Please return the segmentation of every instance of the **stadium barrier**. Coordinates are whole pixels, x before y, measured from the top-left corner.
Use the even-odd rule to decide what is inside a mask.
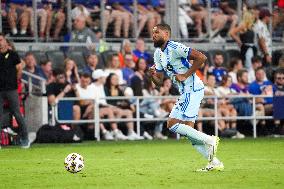
[[[140,118],[140,100],[147,99],[178,99],[179,96],[154,96],[150,97],[138,96],[134,96],[132,97],[107,97],[101,99],[112,100],[130,100],[135,103],[136,109],[136,118],[128,119],[124,118],[116,119],[101,119],[98,114],[99,110],[99,104],[97,103],[98,99],[91,99],[71,97],[59,99],[52,109],[53,118],[54,118],[53,122],[62,123],[80,124],[83,123],[95,123],[94,135],[99,142],[100,140],[100,131],[99,124],[109,122],[127,122],[131,121],[136,122],[137,132],[140,136],[140,123],[148,121],[165,121],[169,118]],[[256,116],[256,98],[262,98],[273,97],[269,95],[237,95],[235,96],[218,97],[216,96],[205,96],[204,99],[210,99],[208,98],[214,99],[214,117],[206,117],[198,118],[199,121],[214,121],[215,135],[218,136],[218,120],[252,120],[253,128],[253,138],[257,138],[257,130],[256,126],[257,124],[257,120],[266,120],[273,119],[273,116]],[[78,101],[81,100],[93,100],[94,104],[94,119],[90,120],[82,120],[64,119],[60,119],[59,112],[60,112],[58,104],[62,101]],[[252,99],[252,115],[250,116],[222,117],[218,117],[218,106],[217,106],[219,98],[225,98],[229,99],[238,98],[243,98]],[[66,111],[66,107],[65,109],[62,111]],[[179,139],[179,136],[176,137]]]

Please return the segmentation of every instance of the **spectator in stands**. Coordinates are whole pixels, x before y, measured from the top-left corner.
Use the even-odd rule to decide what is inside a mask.
[[[27,52],[24,59],[25,65],[24,70],[28,72],[37,76],[42,76],[42,71],[40,67],[38,66],[35,58],[32,52],[28,52],[28,54]],[[39,83],[40,82],[36,79],[32,79],[32,83],[38,85]],[[23,74],[22,78],[27,81],[28,81],[28,76],[24,74]]]
[[[86,46],[89,48],[83,47],[73,47],[69,48],[70,51],[75,50],[80,51],[80,50],[86,53],[88,53],[90,49],[91,50],[95,51],[96,49],[94,43],[98,42],[98,41],[94,32],[86,26],[86,20],[84,16],[80,16],[74,19],[74,29],[71,34],[71,38],[70,42],[85,43],[89,44]]]
[[[149,34],[152,33],[152,29],[154,26],[155,21],[154,23],[153,15],[146,12],[145,12],[137,7],[138,10],[137,10],[139,14],[138,15],[138,30],[134,33],[133,37],[140,36],[140,34],[144,28],[146,23],[147,23],[147,27]],[[132,2],[128,1],[118,1],[114,0],[116,1],[112,4],[112,6],[115,10],[119,10],[124,12],[127,13],[130,21],[130,24],[133,25],[134,16],[133,13],[133,9],[131,8],[132,4]]]
[[[284,55],[282,55],[279,60],[278,67],[280,68],[284,68]]]
[[[198,117],[202,118],[203,117],[211,117],[215,116],[214,103],[215,105],[214,99],[210,98],[206,98],[201,106],[202,107],[199,112]],[[216,79],[214,75],[212,74],[208,74],[207,77],[207,82],[204,89],[204,94],[207,96],[216,96]],[[219,117],[223,116],[227,116],[226,111],[228,110],[224,109],[220,103],[219,103],[217,104],[218,108],[218,115]],[[218,120],[218,128],[220,131],[224,131],[225,130],[227,126],[225,120]],[[203,129],[203,125],[202,121],[198,121],[197,124],[197,129],[200,131],[204,130]]]
[[[262,9],[259,14],[259,19],[254,26],[254,32],[256,33],[257,41],[259,45],[259,48],[263,54],[264,62],[265,65],[270,65],[272,62],[272,42],[271,33],[269,32],[268,25],[270,21],[270,17],[272,16],[268,9]]]
[[[194,24],[192,18],[186,12],[191,10],[187,0],[179,0],[178,3],[179,1],[178,15],[178,19],[180,27],[180,31],[183,38],[187,38],[189,37],[188,30],[188,26],[189,24],[192,25]],[[197,28],[197,25],[196,26]]]
[[[94,98],[94,93],[96,92],[94,88],[93,84],[91,84],[91,77],[88,73],[84,73],[80,75],[80,83],[76,84],[76,88],[78,92],[77,94],[78,96],[76,97],[85,98],[90,98],[90,99]],[[80,106],[82,114],[82,119],[94,119],[94,104],[92,100],[80,100]],[[115,122],[111,122],[113,123],[110,123],[113,133],[112,133],[106,129],[103,123],[100,123],[100,129],[102,130],[103,136],[105,140],[114,140],[113,132],[114,133],[119,133],[117,124]],[[108,119],[114,119],[114,113],[111,107],[100,107],[99,110],[100,118],[104,118],[106,115]],[[124,136],[115,135],[116,137],[115,139],[119,140],[126,139],[126,137]],[[87,130],[91,130],[95,127],[94,126],[93,124],[89,124]]]
[[[225,117],[235,117],[237,116],[237,112],[233,105],[229,99],[226,99],[226,96],[235,95],[238,93],[233,89],[231,87],[232,83],[232,79],[230,76],[226,75],[224,75],[222,79],[222,81],[221,86],[217,87],[216,91],[216,95],[219,97],[222,97],[222,99],[220,99],[220,107],[221,109],[225,109],[226,111],[223,112]],[[234,138],[244,138],[245,136],[239,132],[237,130],[236,125],[237,127],[236,120],[230,120],[226,122],[226,128],[228,128],[232,129],[236,131],[236,136],[235,134]]]
[[[136,46],[135,50],[133,50],[134,55],[138,58],[142,58],[145,59],[148,65],[151,66],[153,63],[152,57],[151,57],[150,53],[146,51],[145,43],[144,39],[140,38],[138,38],[136,42]]]
[[[58,107],[62,110],[67,107],[64,107],[65,103],[60,105],[59,99],[66,97],[76,97],[77,95],[76,96],[77,91],[74,85],[69,84],[66,80],[64,70],[60,69],[56,69],[54,70],[53,71],[53,75],[55,79],[56,80],[48,85],[47,84],[47,89],[48,105],[53,106],[59,102]],[[67,103],[72,105],[72,110],[73,120],[80,120],[81,114],[80,107],[77,102],[69,101]],[[71,127],[75,127],[74,123]]]
[[[133,118],[132,112],[130,111],[124,110],[116,106],[114,106],[108,103],[105,98],[106,98],[106,93],[104,87],[104,86],[106,82],[106,76],[109,74],[107,74],[103,71],[100,69],[98,69],[93,72],[92,76],[95,81],[94,84],[94,90],[95,92],[93,93],[95,98],[98,99],[98,103],[99,103],[101,107],[108,107],[112,109],[116,118],[123,118],[121,117]],[[135,139],[134,140],[140,139],[138,135],[133,131],[134,126],[133,122],[128,122],[127,124],[128,132],[128,136],[130,136],[129,138],[124,135],[123,134],[120,130],[118,130],[115,132],[114,133],[114,137],[118,139],[124,140],[128,139],[131,140]]]
[[[144,98],[140,104],[140,111],[144,114],[145,118],[147,114],[148,116],[148,118],[152,118],[156,117],[161,118],[165,118],[169,113],[165,111],[165,110],[161,108],[160,103],[161,101],[158,99],[156,99]],[[155,90],[155,85],[152,81],[151,79],[147,78],[145,80],[145,87],[142,91],[144,97],[159,96],[159,92],[156,88]],[[167,137],[162,134],[163,126],[164,121],[157,121],[154,128],[154,137],[158,139],[165,140],[169,138]],[[150,132],[144,131],[143,136],[146,138],[151,139],[151,137],[149,137],[150,133],[149,135]],[[152,129],[150,130],[153,130],[153,127],[151,127]]]
[[[173,86],[171,81],[170,78],[165,77],[163,81],[163,85],[160,87],[159,91],[159,95],[162,96],[170,96],[179,95],[178,89]],[[170,113],[172,109],[173,108],[176,101],[176,99],[163,99],[161,103],[161,106],[165,111]]]
[[[232,80],[233,83],[237,83],[237,72],[243,68],[243,64],[241,59],[237,58],[232,58],[230,62],[230,72],[227,74],[231,76]]]
[[[135,70],[135,62],[133,61],[133,57],[131,53],[127,54],[125,54],[124,63],[125,61],[125,66],[126,67],[122,68],[123,78],[125,82],[126,80],[127,85],[130,86],[130,82],[131,78],[135,73],[134,68]]]
[[[284,70],[283,68],[279,68],[281,69],[276,70],[275,75],[275,86],[276,88],[274,94],[276,96],[284,96]]]
[[[252,69],[248,70],[248,82],[251,83],[254,81],[255,81],[255,72],[257,69],[262,67],[262,61],[261,57],[257,56],[253,56],[251,61],[252,63]],[[265,80],[267,80],[266,76],[265,75]]]
[[[252,82],[249,86],[249,90],[250,94],[259,95],[272,95],[273,93],[273,84],[271,81],[267,80],[265,80],[265,72],[263,68],[257,68],[255,72],[255,76],[256,80]],[[272,101],[273,101],[272,97],[267,97],[263,98],[256,98],[256,103],[259,103],[264,105],[265,111],[265,115],[271,115],[272,111]]]
[[[73,9],[71,11],[71,17],[73,20],[80,16],[84,16],[86,19],[86,23],[87,23],[89,27],[93,28],[95,25],[95,24],[92,19],[91,16],[91,14],[89,10],[82,4],[79,4],[83,2],[81,1],[79,1],[79,3],[73,1],[74,4],[75,2],[75,5]]]
[[[227,75],[227,69],[223,67],[222,66],[224,62],[224,58],[222,54],[217,52],[214,57],[214,65],[209,68],[208,72],[213,74],[215,76],[217,85],[219,85],[221,83],[222,79],[223,76]]]
[[[87,73],[91,75],[93,72],[97,67],[98,63],[98,59],[97,54],[93,53],[89,53],[86,58],[87,65],[83,68],[83,73]]]
[[[132,56],[133,61],[136,62],[137,62],[138,58],[139,57],[136,57],[132,51],[132,45],[129,39],[123,39],[122,44],[121,42],[120,52],[118,54],[120,62],[120,66],[121,68],[125,67],[125,61],[124,63],[125,54],[131,54]]]
[[[252,69],[252,65],[251,61],[252,57],[256,56],[257,52],[257,49],[255,43],[255,34],[253,28],[255,21],[255,17],[252,12],[248,11],[247,11],[243,13],[243,18],[239,26],[235,27],[230,30],[230,34],[232,38],[236,41],[241,50],[241,57],[244,64],[247,69]]]
[[[147,71],[147,64],[145,59],[141,58],[139,58],[135,68],[135,73],[131,79],[130,83],[131,83],[130,87],[132,88],[134,96],[143,96],[143,91],[142,93],[143,88],[145,88],[144,84],[146,69]]]
[[[53,82],[54,82],[55,77],[54,79],[52,72],[53,71],[52,68],[52,62],[49,60],[45,60],[47,61],[43,61],[40,65],[41,69],[41,74],[40,76],[46,80],[46,83],[47,85]]]
[[[44,9],[46,10],[47,14],[46,34],[47,39],[49,36],[50,38],[51,28],[54,23],[55,24],[53,32],[53,39],[57,40],[59,39],[59,35],[62,30],[66,19],[66,14],[65,16],[64,10],[65,2],[67,1],[61,0],[47,0],[45,4],[44,5]]]
[[[120,70],[120,65],[119,58],[117,54],[114,54],[109,58],[107,66],[105,70],[105,72],[109,74],[111,73],[115,73],[119,78],[119,85],[122,85],[126,83],[126,81],[124,81],[123,77],[123,73],[121,69]]]
[[[105,40],[103,37],[103,34],[101,30],[99,29],[94,29],[94,31],[96,35],[97,41],[98,39],[98,44],[96,48],[96,51],[100,53],[102,53],[108,50],[109,50],[109,45]]]
[[[25,35],[27,33],[27,29],[29,25],[30,17],[28,10],[26,5],[22,2],[12,1],[14,0],[10,1],[8,15],[8,22],[11,29],[11,33],[14,35],[18,34],[17,25],[17,23],[20,23],[20,33],[21,35]]]
[[[66,77],[66,81],[71,84],[78,83],[80,81],[79,77],[78,68],[74,60],[70,59],[71,58],[66,58],[64,61],[64,69]]]

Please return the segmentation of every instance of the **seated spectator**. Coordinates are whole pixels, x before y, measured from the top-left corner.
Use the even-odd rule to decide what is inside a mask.
[[[42,72],[40,76],[46,80],[46,83],[47,85],[55,81],[54,80],[55,78],[53,77],[52,70],[52,62],[48,60],[45,61],[40,64],[40,65]]]
[[[126,84],[126,83],[123,78],[123,74],[121,69],[120,68],[120,64],[119,59],[117,54],[113,54],[108,61],[108,64],[106,70],[105,68],[105,72],[109,74],[111,73],[115,73],[119,78],[119,85],[121,85]]]
[[[123,78],[125,82],[126,80],[127,85],[130,86],[130,82],[131,78],[135,73],[134,68],[135,70],[135,62],[133,60],[132,54],[125,54],[124,63],[125,61],[125,66],[126,67],[122,68]]]
[[[241,59],[235,58],[233,58],[230,62],[230,72],[227,74],[231,76],[232,80],[233,83],[237,83],[237,72],[243,68],[243,64]]]
[[[68,97],[76,97],[76,92],[77,92],[74,86],[73,86],[66,81],[66,78],[63,70],[59,69],[57,69],[53,71],[53,76],[54,74],[55,81],[47,85],[47,92],[48,102],[49,106],[53,106],[58,103],[58,102],[61,98]],[[73,120],[80,120],[81,116],[81,113],[80,108],[77,102],[69,101],[67,101],[68,105],[70,103],[72,106],[72,110]],[[65,109],[64,105],[60,106],[60,101],[58,105],[59,110],[61,108]],[[73,129],[75,125],[76,124],[72,124]]]
[[[232,82],[232,78],[229,76],[227,75],[223,76],[223,77],[221,85],[216,89],[216,94],[218,97],[222,97],[220,100],[220,108],[227,110],[223,112],[225,117],[235,117],[237,116],[237,112],[236,110],[229,99],[226,99],[226,96],[235,95],[237,94],[235,90],[231,88]],[[230,121],[226,122],[226,129],[228,129],[228,128],[236,131],[236,135],[232,138],[244,138],[244,135],[237,131],[236,124],[236,120],[228,120]]]
[[[42,71],[40,67],[38,66],[35,58],[32,52],[28,52],[28,54],[27,52],[24,59],[25,65],[24,70],[30,73],[38,76],[42,76]],[[38,85],[39,83],[40,85],[39,80],[33,78],[32,81],[32,83]],[[22,78],[27,81],[28,81],[28,76],[24,74],[23,74]]]
[[[108,50],[110,49],[108,48],[110,48],[108,43],[107,43],[103,37],[103,34],[101,30],[99,29],[94,29],[94,31],[96,35],[96,37],[98,41],[98,45],[96,47],[96,51],[100,53],[102,53]]]
[[[249,90],[250,94],[259,95],[272,95],[273,93],[273,84],[271,81],[267,80],[265,80],[265,72],[263,68],[258,68],[255,72],[255,76],[256,80],[252,82],[249,86]],[[272,97],[268,97],[264,98],[256,98],[256,103],[259,103],[264,105],[265,111],[265,115],[271,115],[272,113],[272,101],[273,101]]]
[[[11,33],[14,35],[18,34],[17,25],[17,23],[20,23],[20,35],[24,35],[27,33],[28,25],[29,27],[30,15],[27,6],[22,2],[15,1],[11,0],[9,5],[8,16],[8,22],[11,29]]]
[[[114,37],[118,37],[118,38],[122,37],[121,34],[121,29],[123,29],[123,36],[124,38],[128,38],[129,36],[129,29],[131,21],[131,18],[128,12],[124,10],[120,9],[122,8],[118,3],[118,1],[107,0],[106,7],[104,14],[103,13],[104,16],[103,31],[106,32],[108,27],[110,23],[114,23]]]
[[[118,54],[120,62],[120,67],[123,68],[125,67],[124,58],[125,58],[125,54],[131,54],[132,56],[133,61],[136,62],[137,62],[138,58],[139,57],[136,57],[132,51],[132,45],[129,39],[124,39],[121,44],[120,52]]]
[[[78,83],[80,79],[79,80],[79,75],[77,66],[74,60],[70,59],[71,58],[66,58],[64,61],[64,69],[66,77],[66,81],[71,84]]]
[[[52,37],[53,37],[54,40],[58,40],[59,39],[59,35],[63,28],[66,18],[66,16],[64,12],[65,1],[61,0],[47,0],[45,4],[44,5],[44,9],[46,10],[47,14],[46,34],[47,39],[49,37],[50,37],[52,25],[55,24]]]
[[[165,77],[163,81],[163,85],[160,87],[159,91],[159,95],[162,96],[172,96],[179,95],[179,93],[178,89],[173,86],[171,81],[170,78],[166,77]],[[175,103],[176,103],[176,99],[163,99],[161,103],[161,107],[167,112],[170,113],[173,108]]]
[[[134,55],[138,58],[142,58],[145,59],[148,65],[151,66],[153,63],[152,57],[149,52],[146,51],[145,44],[144,40],[142,38],[138,38],[140,39],[137,39],[136,44],[136,48],[137,49],[133,50]]]
[[[130,87],[132,88],[134,96],[143,96],[143,92],[142,91],[144,87],[145,89],[144,85],[145,75],[147,69],[147,65],[145,59],[141,58],[139,58],[135,68],[135,73],[131,78],[130,83]]]
[[[146,23],[147,23],[147,26],[149,34],[152,33],[152,29],[154,26],[154,22],[153,15],[146,12],[145,12],[137,7],[138,9],[138,28],[136,32],[136,33],[133,34],[134,37],[139,36],[140,36],[140,34],[144,28]],[[119,1],[119,2],[116,0],[109,0],[109,2],[112,2],[112,8],[116,10],[123,11],[121,12],[127,13],[128,16],[130,21],[130,24],[133,25],[134,19],[133,11],[132,6],[133,2],[131,1]]]
[[[104,87],[104,86],[106,82],[106,78],[107,74],[100,69],[98,69],[93,72],[92,76],[95,81],[94,84],[93,83],[95,93],[93,93],[95,98],[98,99],[98,103],[99,103],[101,107],[108,107],[112,109],[116,118],[123,118],[121,117],[133,118],[132,112],[131,114],[130,111],[124,110],[123,109],[116,106],[114,106],[108,103],[105,98],[106,98],[106,93]],[[128,135],[129,137],[124,136],[122,132],[119,130],[113,133],[115,138],[120,138],[124,140],[127,139],[132,140],[136,140],[141,139],[134,131],[134,126],[133,122],[128,122],[127,125],[128,131]]]
[[[144,114],[145,118],[147,114],[148,116],[148,118],[153,117],[163,118],[169,115],[169,113],[165,111],[165,110],[161,108],[160,103],[161,101],[158,99],[156,99],[144,98],[140,104],[140,111]],[[155,90],[155,85],[149,78],[145,80],[145,88],[142,90],[143,96],[148,97],[155,96],[159,96],[159,92],[156,88]],[[167,136],[162,135],[163,125],[164,121],[157,121],[154,128],[152,127],[154,130],[154,138],[165,140],[169,138]],[[145,138],[150,135],[151,132],[144,131],[144,133],[143,135]]]
[[[91,84],[91,77],[88,73],[84,73],[80,75],[80,83],[76,84],[76,88],[78,92],[77,94],[78,96],[76,97],[85,98],[90,98],[90,99],[94,98],[94,93],[96,92],[94,89],[93,84]],[[82,114],[82,119],[94,119],[94,104],[92,100],[80,100],[80,106]],[[108,131],[105,127],[103,123],[100,123],[100,128],[102,132],[103,136],[105,140],[114,140],[113,132],[114,133],[119,133],[119,131],[116,123],[113,122],[109,124],[111,125],[112,132]],[[100,118],[104,118],[106,115],[108,119],[114,119],[114,113],[110,107],[100,107],[99,110],[99,114]],[[126,139],[126,137],[122,135],[120,136],[119,134],[114,136],[116,140],[121,140]],[[91,130],[95,129],[93,124],[89,124],[87,130]]]
[[[275,86],[276,88],[274,94],[276,96],[284,96],[284,70],[283,68],[281,69],[276,70],[275,77]]]
[[[87,73],[91,75],[96,68],[98,64],[98,58],[96,54],[94,53],[89,53],[86,58],[87,65],[83,68],[83,73]]]
[[[251,83],[254,81],[255,81],[255,72],[257,69],[262,67],[263,66],[261,57],[257,56],[253,57],[251,61],[252,63],[252,68],[248,70],[248,82]],[[265,80],[267,80],[266,76],[265,75]]]
[[[84,53],[88,53],[90,49],[91,50],[95,51],[96,49],[94,43],[98,42],[98,41],[94,32],[86,26],[86,19],[84,16],[80,16],[74,19],[74,29],[71,34],[71,38],[70,42],[85,43],[87,43],[87,48],[86,45],[85,45],[81,47],[73,47],[69,48],[70,53],[72,50],[83,51]]]
[[[222,66],[224,62],[224,58],[222,54],[220,53],[216,53],[214,57],[214,65],[210,67],[209,68],[208,72],[213,74],[215,76],[216,80],[216,84],[219,85],[220,85],[223,76],[227,75],[227,69],[223,67]]]
[[[80,16],[84,16],[86,19],[86,23],[87,23],[89,27],[93,28],[95,25],[94,21],[92,20],[90,11],[84,6],[85,5],[80,3],[84,3],[81,1],[77,2],[76,0],[75,1],[71,2],[75,4],[74,8],[71,11],[71,17],[73,20]],[[84,2],[86,3],[88,2],[86,1]]]

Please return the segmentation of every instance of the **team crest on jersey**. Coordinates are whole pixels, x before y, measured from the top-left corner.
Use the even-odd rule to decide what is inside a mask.
[[[168,63],[166,69],[169,71],[173,71],[173,66],[169,64]]]

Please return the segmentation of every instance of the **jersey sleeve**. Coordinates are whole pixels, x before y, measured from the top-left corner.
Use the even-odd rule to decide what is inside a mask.
[[[177,58],[183,57],[182,58],[188,59],[189,55],[190,56],[192,48],[191,50],[191,48],[184,45],[180,43],[176,43],[170,42],[173,43],[172,46],[175,47],[176,51],[175,50],[176,54]]]
[[[161,62],[160,54],[158,50],[156,50],[154,54],[154,62],[156,69],[157,72],[163,72],[163,68]]]

